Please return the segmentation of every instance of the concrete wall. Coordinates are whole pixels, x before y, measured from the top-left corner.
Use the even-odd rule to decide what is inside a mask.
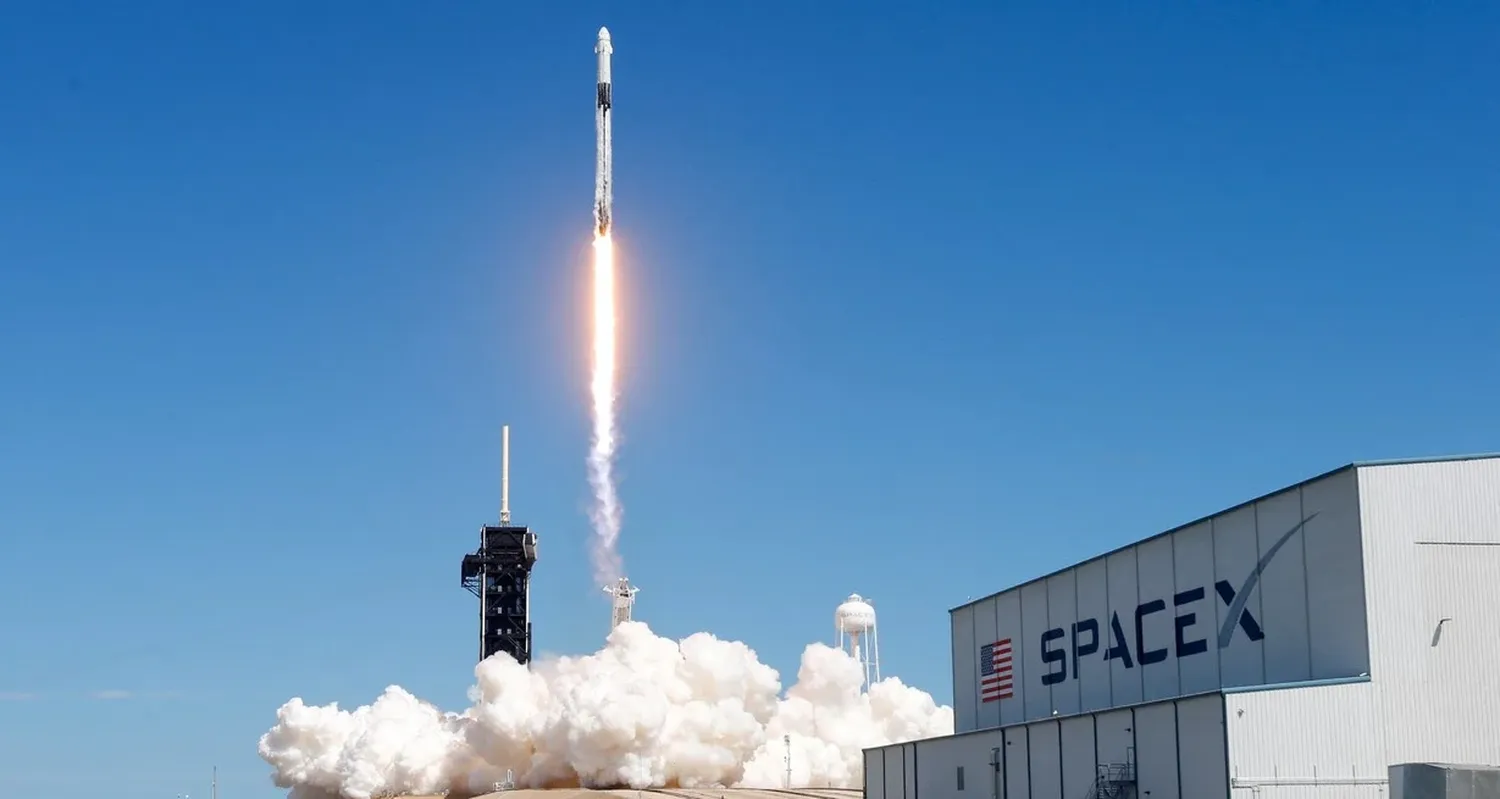
[[[1221,799],[1229,796],[1222,695],[1215,693],[1102,712],[1074,715],[865,751],[866,799],[1081,799],[1094,784],[1097,764],[1134,763],[1141,797],[1149,791],[1152,799]]]
[[[1355,676],[1370,670],[1356,470],[1345,469],[952,611],[955,729],[963,732],[1234,687]],[[984,647],[994,642],[1011,657],[995,664],[1002,690],[982,699]]]

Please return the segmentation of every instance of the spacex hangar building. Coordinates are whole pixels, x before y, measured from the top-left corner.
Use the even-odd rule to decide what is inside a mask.
[[[1090,797],[1325,799],[1398,796],[1400,787],[1387,781],[1405,763],[1500,764],[1500,456],[1353,464],[951,611],[955,735],[865,750],[865,799],[1083,799]]]

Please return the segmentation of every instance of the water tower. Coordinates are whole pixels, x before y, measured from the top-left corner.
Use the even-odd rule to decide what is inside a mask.
[[[835,623],[838,639],[838,647],[851,655],[864,671],[863,687],[867,688],[871,683],[880,680],[876,613],[870,602],[857,594],[852,594],[835,610]]]

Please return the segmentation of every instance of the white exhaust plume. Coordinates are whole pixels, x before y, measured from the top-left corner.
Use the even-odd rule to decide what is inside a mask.
[[[593,369],[591,385],[593,436],[588,457],[588,472],[595,499],[591,514],[595,534],[590,546],[596,582],[607,588],[624,574],[617,544],[620,532],[622,512],[612,472],[617,442],[616,415],[616,332],[614,254],[611,238],[604,234],[594,240],[594,302]]]
[[[279,708],[276,725],[260,739],[259,753],[273,768],[276,785],[292,789],[293,799],[338,796],[360,799],[398,794],[487,793],[510,773],[519,787],[783,787],[786,779],[786,736],[791,744],[792,787],[860,787],[863,775],[862,748],[952,733],[954,712],[925,693],[888,677],[861,693],[862,670],[848,654],[816,642],[804,650],[797,683],[780,699],[780,677],[745,645],[700,632],[678,642],[657,636],[642,622],[630,621],[615,627],[602,650],[591,655],[535,662],[531,670],[500,653],[478,664],[469,710],[445,714],[394,685],[372,704],[349,712],[332,705],[315,707],[294,698]]]

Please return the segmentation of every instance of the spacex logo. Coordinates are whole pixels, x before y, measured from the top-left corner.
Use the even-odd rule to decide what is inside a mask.
[[[1218,636],[1218,647],[1222,649],[1228,646],[1232,639],[1236,619],[1253,641],[1261,640],[1264,636],[1258,625],[1245,607],[1250,593],[1257,585],[1264,571],[1281,548],[1313,518],[1317,516],[1316,512],[1302,520],[1281,536],[1267,551],[1241,585],[1238,592],[1231,591],[1227,581],[1216,582],[1216,590],[1228,605],[1226,619],[1220,628]]]
[[[1072,624],[1070,630],[1059,627],[1046,630],[1040,637],[1042,663],[1049,665],[1049,671],[1042,676],[1042,684],[1051,685],[1077,678],[1080,660],[1103,651],[1103,661],[1120,660],[1125,668],[1162,662],[1174,653],[1177,658],[1190,657],[1208,651],[1210,639],[1199,631],[1199,613],[1207,610],[1211,621],[1213,612],[1196,604],[1207,598],[1208,586],[1200,586],[1175,593],[1170,599],[1174,610],[1174,635],[1170,645],[1149,646],[1144,630],[1147,616],[1167,611],[1167,598],[1153,599],[1135,606],[1130,636],[1117,611],[1109,615],[1107,630],[1101,630],[1100,620],[1094,618],[1082,619]],[[1228,647],[1238,629],[1249,641],[1259,641],[1266,637],[1262,627],[1246,606],[1251,593],[1258,584],[1264,571],[1282,547],[1318,513],[1312,513],[1276,539],[1238,588],[1224,580],[1216,581],[1211,588],[1225,607],[1224,619],[1213,638],[1217,649]]]

